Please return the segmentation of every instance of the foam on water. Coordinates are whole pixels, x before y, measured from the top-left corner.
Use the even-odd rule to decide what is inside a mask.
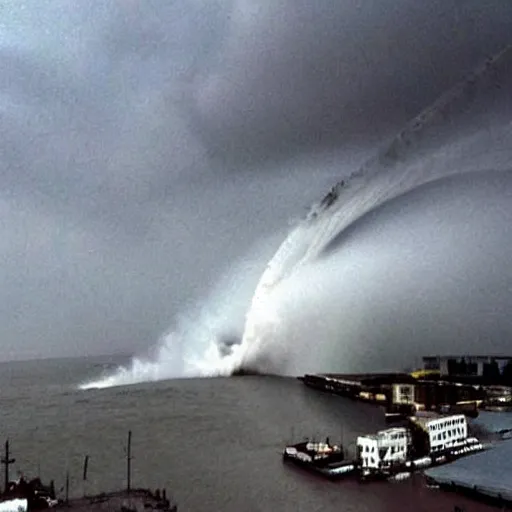
[[[151,355],[135,357],[128,366],[119,368],[114,372],[92,382],[82,383],[80,389],[104,388],[172,378],[204,377],[230,375],[240,358],[238,354],[243,330],[245,314],[254,288],[269,256],[275,248],[283,234],[278,234],[255,245],[244,259],[224,274],[206,299],[198,303],[176,319],[173,327],[159,340]]]

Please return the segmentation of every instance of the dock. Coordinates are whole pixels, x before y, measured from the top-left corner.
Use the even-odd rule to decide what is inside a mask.
[[[79,497],[70,497],[70,475],[67,471],[64,488],[64,497],[57,497],[55,490],[55,484],[52,479],[49,485],[43,485],[39,476],[28,480],[22,475],[17,481],[11,481],[9,477],[9,467],[16,461],[11,455],[9,441],[5,442],[5,453],[0,463],[4,466],[4,488],[0,495],[0,512],[30,512],[43,509],[63,509],[73,512],[98,512],[102,511],[129,512],[148,512],[157,510],[161,512],[177,512],[177,505],[168,496],[165,488],[153,490],[133,487],[131,479],[132,460],[133,460],[131,448],[132,432],[129,431],[125,449],[126,475],[126,488],[110,492],[104,492],[97,495],[86,495]],[[85,455],[83,464],[82,479],[85,483],[88,477],[89,456]]]
[[[416,384],[417,380],[409,374],[403,373],[383,373],[361,374],[307,374],[302,377],[298,377],[305,385],[319,390],[328,392],[351,398],[365,401],[373,403],[384,404],[391,399],[393,387],[395,385],[412,385]]]
[[[357,469],[361,475],[380,476],[387,466],[387,476],[410,473],[416,470],[425,471],[427,482],[443,489],[459,492],[477,500],[502,507],[512,507],[512,489],[509,482],[512,441],[512,425],[504,419],[510,415],[501,415],[501,422],[496,419],[497,413],[512,411],[512,356],[495,355],[423,356],[423,368],[408,372],[349,374],[332,373],[308,374],[298,378],[304,385],[320,391],[379,406],[384,413],[386,421],[400,423],[394,428],[381,431],[375,435],[359,436],[357,441],[358,451]],[[466,423],[467,417],[475,419],[470,425]],[[481,441],[473,435],[477,432]]]
[[[442,490],[456,492],[480,501],[506,509],[512,509],[512,484],[510,479],[512,451],[512,441],[503,441],[494,448],[474,455],[469,459],[460,459],[447,466],[429,469],[425,472],[428,482],[439,486]]]
[[[464,414],[470,417],[477,417],[480,409],[488,407],[490,402],[494,403],[498,399],[490,394],[495,391],[496,387],[473,383],[460,381],[452,376],[441,375],[430,372],[415,371],[411,373],[326,374],[307,374],[298,378],[307,386],[312,388],[352,399],[383,406],[385,410],[387,421],[402,420],[418,411],[434,411],[444,414]],[[507,391],[499,390],[501,400]]]
[[[57,505],[55,509],[67,510],[71,512],[110,512],[114,511],[119,512],[148,512],[152,511],[169,512],[177,512],[177,506],[169,501],[166,496],[161,494],[157,491],[153,492],[146,489],[133,489],[129,492],[125,490],[111,493],[104,493],[99,495],[74,499],[70,500],[66,503],[62,502]]]

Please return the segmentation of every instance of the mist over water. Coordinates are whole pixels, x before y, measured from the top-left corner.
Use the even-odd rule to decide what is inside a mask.
[[[368,152],[365,165],[352,169],[340,169],[342,180],[288,235],[277,251],[262,250],[222,278],[209,297],[188,311],[164,337],[149,359],[135,358],[131,366],[84,387],[102,387],[175,377],[228,375],[237,368],[289,375],[317,371],[354,371],[391,369],[416,365],[421,354],[464,351],[505,352],[511,348],[512,324],[508,311],[512,303],[512,276],[508,262],[512,239],[512,53],[509,48],[445,94],[379,151]]]
[[[297,374],[307,371],[340,371],[396,369],[396,364],[414,365],[417,347],[429,352],[509,350],[512,325],[502,305],[512,299],[512,280],[506,256],[512,245],[512,203],[511,199],[512,139],[512,49],[508,47],[475,71],[468,79],[447,92],[435,103],[416,118],[387,146],[350,178],[339,183],[311,213],[308,219],[284,243],[260,280],[247,316],[240,365],[260,371]],[[437,308],[451,296],[463,304],[473,302],[472,310],[452,308],[449,318]],[[402,297],[388,313],[383,324],[375,328],[375,319],[392,297]],[[357,233],[365,226],[372,225],[372,236],[363,244],[357,243]],[[497,293],[490,301],[493,321],[488,325],[488,288]],[[430,295],[421,292],[430,279],[438,285]],[[393,224],[385,221],[384,210],[395,212]],[[373,299],[382,289],[387,291],[382,301]],[[345,246],[344,238],[352,238],[351,252]],[[415,310],[410,306],[419,295],[422,299]],[[427,331],[422,331],[425,315],[429,318]],[[454,231],[462,237],[454,247]],[[411,314],[404,320],[401,314],[408,310]],[[394,229],[399,223],[405,224],[401,231]],[[436,181],[440,186],[421,186]],[[492,233],[491,240],[484,241],[487,233]],[[322,355],[311,347],[317,344]],[[386,331],[396,333],[386,337]]]
[[[228,269],[204,300],[187,308],[182,315],[177,318],[170,329],[159,341],[150,353],[145,356],[135,357],[129,366],[120,368],[112,374],[93,382],[87,382],[81,385],[81,389],[100,388],[183,377],[205,377],[215,375],[230,375],[238,358],[237,350],[242,339],[246,312],[256,285],[266,263],[273,253],[284,235],[280,233],[254,244],[244,259]]]
[[[248,316],[252,330],[246,329],[241,366],[263,372],[294,375],[315,371],[381,371],[408,368],[421,363],[420,356],[426,353],[481,352],[505,353],[510,349],[510,321],[507,314],[512,286],[512,277],[508,269],[509,251],[495,251],[499,246],[508,247],[512,242],[512,171],[487,172],[470,173],[435,181],[387,203],[361,219],[337,241],[337,246],[324,255],[302,263],[289,275],[263,291],[253,304]]]

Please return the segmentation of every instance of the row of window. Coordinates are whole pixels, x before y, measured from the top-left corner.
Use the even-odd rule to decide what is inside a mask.
[[[459,438],[461,439],[457,439],[450,441],[449,440],[446,444],[444,443],[439,445],[435,445],[431,447],[431,452],[440,452],[448,448],[452,447],[456,445],[459,446],[463,443],[465,439],[463,438]]]
[[[432,435],[432,439],[433,441],[438,440],[445,440],[448,438],[456,437],[459,438],[464,438],[464,435],[463,430],[461,427],[457,427],[452,429],[446,430],[442,432]]]
[[[432,423],[428,424],[428,430],[432,431],[433,430],[439,430],[444,429],[447,427],[453,426],[460,425],[465,423],[465,419],[463,417],[461,418],[453,418],[434,423]]]
[[[406,445],[402,444],[401,445],[397,445],[393,446],[390,447],[390,453],[393,454],[403,452],[401,453],[406,452]],[[376,449],[375,450],[375,445],[371,446],[371,447],[367,445],[363,445],[361,448],[362,453],[375,453]]]
[[[368,453],[368,452],[372,453],[375,452],[375,445],[371,446],[371,447],[367,445],[363,445],[362,447],[362,451]]]
[[[392,446],[391,449],[391,454],[400,453],[405,453],[406,451],[406,447],[405,445],[401,445],[399,446]]]
[[[398,433],[392,434],[386,436],[387,439],[396,440],[400,439],[404,439],[406,436],[407,435],[403,432]]]

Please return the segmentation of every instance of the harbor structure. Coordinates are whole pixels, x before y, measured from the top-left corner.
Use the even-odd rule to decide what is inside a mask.
[[[416,442],[416,446],[421,446],[424,453],[430,455],[443,452],[454,447],[467,442],[468,438],[468,427],[466,418],[463,414],[448,416],[440,416],[433,414],[422,414],[410,418],[410,423]]]
[[[327,437],[326,442],[321,442],[308,440],[292,445],[286,446],[283,453],[283,462],[289,462],[315,473],[331,479],[338,479],[346,477],[352,474],[356,471],[356,465],[354,461],[346,461],[344,450],[342,445],[332,445]]]
[[[469,437],[466,417],[462,415],[442,416],[430,413],[411,418],[407,426],[397,427],[381,430],[376,433],[358,436],[356,440],[356,457],[353,461],[345,460],[342,446],[332,446],[328,443],[307,442],[286,446],[283,455],[283,460],[289,461],[310,471],[332,478],[345,478],[354,475],[363,480],[372,479],[393,478],[398,475],[409,474],[417,470],[450,462],[470,454],[484,450],[484,447],[477,438]]]
[[[440,379],[456,379],[466,381],[480,382],[485,384],[506,385],[512,386],[512,356],[502,355],[436,355],[423,357],[423,370],[438,371]]]
[[[391,421],[395,419],[404,419],[417,411],[428,410],[450,414],[461,412],[470,416],[476,416],[480,405],[486,397],[485,389],[481,386],[441,380],[419,379],[405,373],[390,373],[386,374],[362,374],[358,375],[324,374],[312,375],[308,374],[298,378],[307,386],[323,391],[332,393],[351,398],[385,406],[386,410],[386,418]]]
[[[307,374],[298,378],[307,386],[348,397],[365,401],[384,404],[392,400],[393,394],[400,396],[404,399],[411,394],[412,386],[416,385],[416,380],[411,375],[404,373],[377,373],[375,374],[316,374],[318,375]]]
[[[131,448],[132,432],[129,430],[126,448],[126,488],[117,491],[103,493],[96,495],[86,495],[85,491],[81,498],[69,498],[69,472],[66,473],[65,494],[65,499],[57,499],[53,479],[48,486],[44,485],[39,477],[27,481],[22,474],[17,481],[11,481],[9,477],[9,466],[16,461],[11,456],[9,442],[5,443],[5,454],[1,461],[4,466],[5,487],[0,496],[0,512],[30,512],[43,509],[65,507],[68,511],[85,512],[116,510],[127,512],[146,511],[177,512],[177,505],[169,499],[165,488],[152,491],[148,489],[133,488],[131,477],[131,463],[133,458]],[[89,456],[85,454],[82,479],[87,480]]]
[[[358,436],[356,441],[357,451],[357,456],[360,466],[362,472],[367,473],[374,471],[382,471],[386,469],[391,469],[395,465],[404,465],[409,454],[409,447],[411,443],[411,436],[409,430],[404,427],[398,427],[379,431],[375,434],[371,435]]]
[[[510,462],[512,458],[512,443],[508,441],[501,443],[493,449],[482,451],[467,458],[461,458],[450,464],[429,468],[425,472],[427,484],[437,486],[448,491],[460,493],[478,501],[482,501],[497,507],[497,510],[512,510],[512,480],[510,476]]]
[[[477,417],[479,408],[512,408],[512,356],[498,355],[433,355],[422,357],[423,367],[408,373],[403,372],[352,374],[339,374],[329,373],[312,375],[307,374],[300,378],[307,386],[359,400],[385,405],[388,419],[402,419],[418,410],[434,411],[451,414],[460,413]]]

